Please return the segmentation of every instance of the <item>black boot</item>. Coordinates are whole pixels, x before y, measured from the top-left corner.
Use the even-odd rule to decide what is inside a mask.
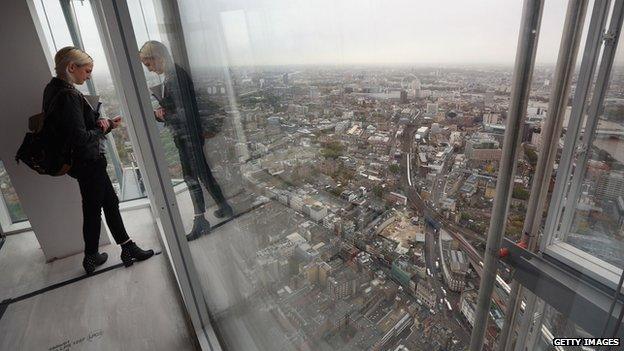
[[[218,218],[230,217],[233,216],[233,210],[231,206],[226,202],[222,204],[221,204],[218,209],[214,212],[214,216]]]
[[[131,266],[135,261],[142,261],[148,259],[154,255],[154,251],[150,249],[151,250],[143,250],[138,247],[133,241],[130,241],[121,245],[122,247],[121,259],[125,267]]]
[[[83,267],[85,270],[87,275],[92,275],[96,267],[101,265],[105,263],[108,257],[107,253],[97,253],[95,254],[85,254],[85,256],[83,260]]]
[[[187,241],[192,241],[200,237],[204,234],[210,231],[210,224],[203,215],[199,215],[194,218],[193,227],[190,233],[186,235]]]

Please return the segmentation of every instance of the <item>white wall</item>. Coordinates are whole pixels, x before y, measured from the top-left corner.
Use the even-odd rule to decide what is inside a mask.
[[[77,182],[68,176],[60,177],[41,176],[24,165],[17,165],[13,158],[27,130],[27,121],[28,117],[41,111],[42,90],[51,78],[49,67],[26,1],[14,0],[3,3],[0,15],[0,42],[2,46],[0,61],[0,158],[3,162],[30,222],[47,260],[64,257],[83,251],[81,202]],[[100,243],[110,243],[107,233],[103,230]]]

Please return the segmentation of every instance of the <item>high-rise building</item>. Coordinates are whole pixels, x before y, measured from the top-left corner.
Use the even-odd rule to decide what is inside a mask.
[[[355,294],[357,290],[357,274],[348,268],[328,278],[327,282],[328,286],[328,291],[331,297],[335,299],[342,299],[346,298]]]
[[[597,198],[602,199],[615,200],[620,196],[624,195],[624,172],[618,171],[613,171],[602,174],[599,179],[596,188],[596,194]]]

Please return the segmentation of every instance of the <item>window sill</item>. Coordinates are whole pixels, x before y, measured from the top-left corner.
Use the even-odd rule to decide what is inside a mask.
[[[5,235],[11,235],[20,233],[25,232],[31,230],[31,225],[29,221],[20,221],[22,222],[13,223],[6,226],[2,226],[2,230]]]
[[[557,241],[552,244],[545,249],[544,253],[549,256],[563,263],[612,289],[616,290],[623,270],[613,265],[602,260],[565,242]]]

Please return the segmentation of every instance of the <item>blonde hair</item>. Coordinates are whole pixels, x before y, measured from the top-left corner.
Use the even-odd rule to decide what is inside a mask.
[[[145,42],[139,51],[139,57],[142,59],[162,59],[164,62],[166,67],[171,65],[174,62],[166,46],[162,43],[154,40],[149,41]]]
[[[79,67],[84,65],[93,63],[93,59],[86,53],[82,50],[78,48],[72,46],[68,46],[59,50],[56,54],[54,59],[55,63],[55,71],[58,77],[62,77],[68,79],[72,84],[74,81],[73,75],[69,71],[69,65],[73,63]]]

